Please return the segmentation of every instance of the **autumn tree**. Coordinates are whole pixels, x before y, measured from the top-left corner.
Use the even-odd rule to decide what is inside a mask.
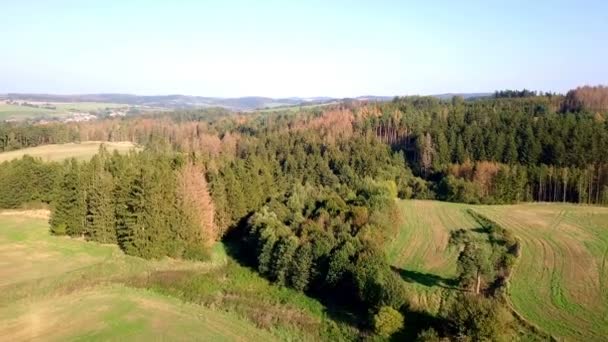
[[[179,209],[178,222],[175,226],[177,238],[183,240],[187,250],[196,250],[204,247],[209,248],[219,237],[219,232],[216,227],[214,218],[215,210],[213,202],[208,190],[207,183],[204,171],[202,167],[189,162],[178,172],[177,179],[177,204]]]

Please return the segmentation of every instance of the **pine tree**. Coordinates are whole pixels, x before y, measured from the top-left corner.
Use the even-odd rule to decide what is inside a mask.
[[[508,138],[504,158],[504,162],[508,164],[512,164],[517,162],[518,160],[518,156],[516,140],[514,135],[510,135]]]
[[[122,250],[127,254],[132,255],[138,255],[137,247],[138,241],[137,235],[142,221],[143,209],[145,205],[143,198],[143,191],[139,171],[135,166],[139,160],[134,153],[124,157],[116,153],[112,156],[111,165],[111,169],[115,180],[114,197],[114,203],[116,222],[117,241]]]
[[[215,213],[214,218],[216,227],[222,232],[226,230],[231,223],[231,217],[230,210],[226,193],[226,188],[224,180],[225,179],[216,173],[210,173],[211,183],[211,192],[213,200],[215,207]]]
[[[86,200],[87,211],[85,227],[85,233],[88,239],[103,243],[117,243],[115,213],[113,193],[114,189],[114,183],[112,175],[104,168],[104,155],[97,155],[92,158],[89,166],[91,170],[90,173],[91,178],[87,193]]]
[[[417,144],[419,160],[419,164],[422,171],[425,176],[430,169],[433,163],[433,159],[435,152],[432,140],[430,133],[426,132],[428,133],[418,137]]]
[[[59,186],[53,211],[50,220],[51,231],[53,234],[60,235],[66,234],[74,237],[83,235],[84,230],[86,210],[85,203],[85,194],[81,180],[80,167],[77,160],[73,159],[65,165],[67,169]]]
[[[175,216],[174,210],[176,210],[175,200],[176,188],[176,179],[169,159],[165,154],[157,155],[157,151],[144,151],[142,155],[142,159],[139,165],[141,168],[139,181],[143,191],[142,197],[143,203],[143,210],[137,236],[137,247],[140,255],[145,258],[158,258],[166,255],[177,256],[178,252],[173,247],[172,241],[171,218]]]
[[[457,140],[456,141],[456,146],[454,160],[459,163],[463,163],[468,159],[468,155],[465,149],[463,141],[461,136],[458,136]]]
[[[290,276],[289,281],[291,286],[295,289],[300,291],[304,291],[307,287],[310,280],[311,274],[311,270],[313,266],[313,258],[311,245],[308,243],[306,243],[297,248],[292,261],[292,265],[290,271]]]
[[[261,239],[259,242],[260,247],[260,251],[258,255],[258,270],[261,274],[265,275],[269,275],[271,270],[271,264],[273,255],[273,251],[277,242],[277,237],[271,229],[264,229],[261,235]]]
[[[213,202],[207,188],[207,184],[202,167],[189,163],[179,171],[177,182],[177,201],[179,217],[176,221],[175,230],[175,237],[182,240],[186,249],[186,253],[199,253],[209,246],[219,238],[219,233],[216,228],[214,218],[215,210]]]
[[[270,276],[280,285],[285,285],[290,267],[292,263],[293,256],[298,246],[298,239],[294,236],[283,236],[278,242],[273,251],[273,262]]]
[[[527,165],[536,165],[539,159],[542,149],[539,140],[535,137],[531,126],[527,126],[523,138],[522,143],[520,146],[520,156],[521,162]]]
[[[436,157],[434,160],[434,166],[433,166],[436,170],[443,166],[450,164],[450,149],[445,134],[441,131],[437,136],[437,150]]]
[[[224,179],[228,205],[228,208],[230,208],[231,220],[233,222],[237,221],[243,217],[247,212],[246,201],[242,183],[244,180],[237,179],[232,169],[233,164],[228,166],[222,171]]]

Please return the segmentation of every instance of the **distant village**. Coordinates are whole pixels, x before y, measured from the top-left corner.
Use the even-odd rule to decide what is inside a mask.
[[[37,114],[36,117],[28,117],[27,120],[33,120],[40,124],[44,124],[54,122],[84,122],[94,120],[101,118],[114,117],[123,117],[133,110],[138,106],[132,106],[126,105],[122,107],[113,108],[109,107],[103,108],[101,107],[96,109],[90,110],[71,108],[58,109],[58,105],[62,105],[65,103],[33,102],[21,100],[8,99],[3,101],[5,105],[27,107],[32,108],[31,112]],[[15,115],[7,117],[4,122],[14,122],[23,121],[24,118],[17,113],[21,112],[16,110]],[[40,109],[40,113],[36,113],[36,108]],[[74,103],[74,107],[78,107],[78,103]]]

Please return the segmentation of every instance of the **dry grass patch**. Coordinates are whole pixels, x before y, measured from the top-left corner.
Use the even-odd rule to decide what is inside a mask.
[[[97,153],[101,144],[105,145],[107,149],[111,152],[115,150],[121,153],[125,153],[133,149],[137,149],[137,146],[131,142],[126,141],[120,142],[113,142],[87,141],[85,142],[61,144],[54,144],[44,145],[0,153],[0,162],[9,161],[14,159],[18,159],[26,155],[41,159],[44,161],[62,161],[66,159],[75,158],[79,160],[87,160]]]

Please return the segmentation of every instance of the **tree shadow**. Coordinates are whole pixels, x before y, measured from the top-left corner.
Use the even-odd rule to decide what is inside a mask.
[[[409,270],[403,269],[397,267],[391,266],[391,269],[400,275],[403,280],[410,283],[415,283],[420,284],[427,287],[439,287],[451,289],[457,289],[457,280],[443,277],[433,274]]]
[[[406,318],[406,322],[402,330],[401,330],[390,337],[390,341],[415,341],[419,334],[423,331],[432,328],[439,332],[443,329],[446,323],[444,319],[435,316],[423,311],[412,311],[406,309],[401,312]]]
[[[478,227],[476,228],[470,229],[471,232],[482,234],[486,234],[490,233],[490,230],[488,228],[482,227]]]

